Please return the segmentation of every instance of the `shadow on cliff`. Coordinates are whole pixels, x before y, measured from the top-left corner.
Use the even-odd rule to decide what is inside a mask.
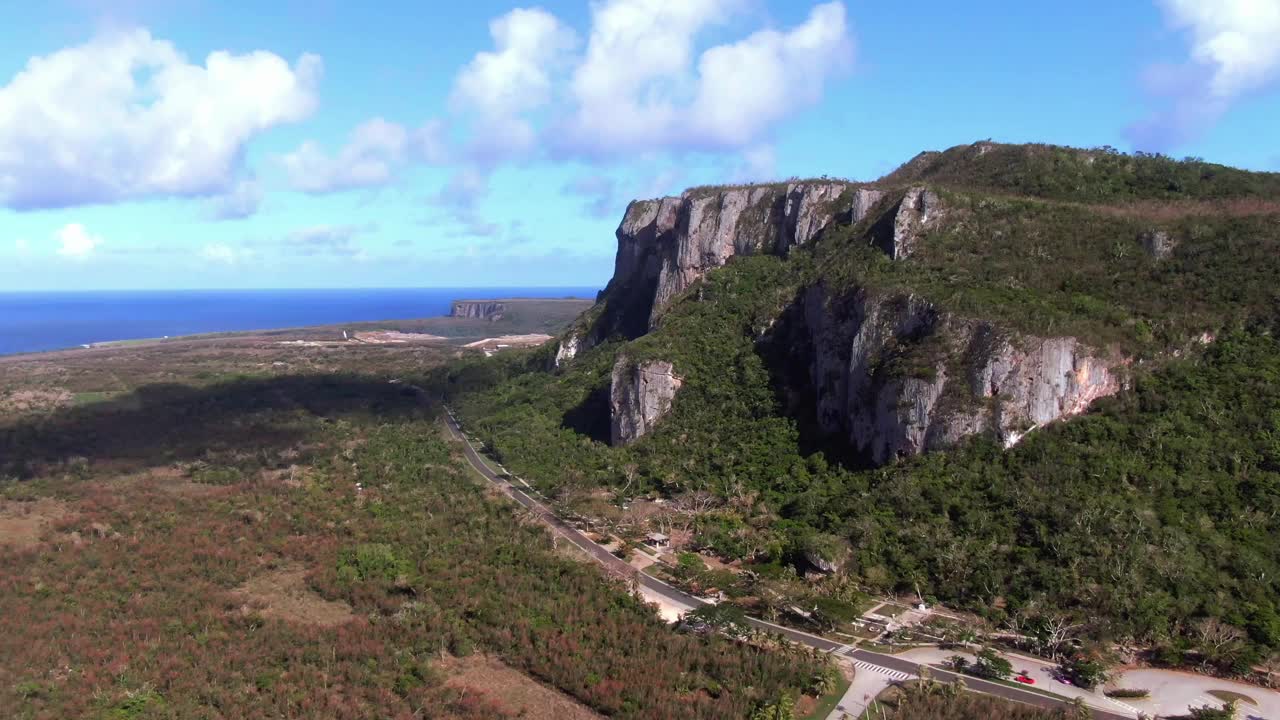
[[[610,414],[610,387],[608,382],[593,390],[581,403],[567,411],[563,417],[561,426],[588,437],[595,441],[607,444],[611,441]]]
[[[765,337],[756,343],[756,352],[762,359],[769,373],[771,386],[781,412],[795,421],[798,433],[798,450],[805,457],[820,453],[831,463],[838,464],[850,470],[864,470],[876,467],[869,453],[859,450],[843,435],[825,431],[818,420],[817,392],[810,373],[815,359],[816,350],[805,322],[802,297],[798,294],[778,319]]]
[[[115,399],[0,426],[0,476],[22,479],[48,473],[78,458],[127,472],[163,464],[200,459],[215,454],[244,458],[265,457],[285,449],[302,447],[318,434],[319,424],[357,416],[376,419],[428,417],[436,407],[422,391],[413,386],[348,375],[309,375],[242,380],[201,387],[172,384],[152,384]]]

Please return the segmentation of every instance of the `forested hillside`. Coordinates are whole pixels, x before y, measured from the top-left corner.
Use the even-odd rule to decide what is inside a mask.
[[[915,591],[1018,627],[1068,617],[1092,640],[1136,641],[1171,663],[1197,662],[1240,671],[1280,650],[1280,548],[1280,345],[1274,337],[1280,288],[1280,224],[1274,211],[1277,177],[1191,162],[1039,147],[975,146],[914,162],[886,178],[889,203],[895,182],[934,182],[947,221],[927,227],[910,258],[891,260],[866,242],[875,218],[828,228],[812,248],[735,258],[696,281],[662,312],[653,330],[634,337],[616,334],[552,370],[554,349],[455,366],[438,380],[475,431],[510,468],[551,493],[567,497],[583,488],[613,487],[622,498],[711,492],[721,500],[695,523],[695,544],[728,559],[744,559],[764,577],[789,566],[803,572],[815,546],[843,562],[840,574],[802,592],[843,597],[844,580],[871,591]],[[991,433],[978,432],[952,449],[871,467],[863,455],[814,421],[815,394],[795,332],[797,299],[816,286],[829,294],[901,293],[930,302],[955,323],[991,323],[1004,335],[1072,336],[1110,353],[1123,388],[1079,417],[1036,429],[1009,450]],[[683,381],[668,416],[633,445],[609,446],[611,372],[619,359],[669,361]],[[939,333],[887,344],[869,374],[928,383],[941,373],[962,377],[973,368],[971,359]],[[980,406],[989,399],[947,389],[939,403]]]

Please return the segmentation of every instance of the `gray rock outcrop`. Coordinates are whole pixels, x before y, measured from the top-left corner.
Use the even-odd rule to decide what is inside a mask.
[[[631,443],[650,432],[670,410],[674,398],[682,383],[681,379],[675,375],[673,366],[670,362],[652,360],[636,363],[621,355],[612,369],[610,391],[611,445],[618,446]]]
[[[924,187],[915,187],[906,191],[902,199],[886,214],[872,231],[873,242],[891,258],[897,260],[908,257],[916,248],[924,232],[935,225],[943,215],[942,204],[938,195]]]
[[[1177,244],[1167,231],[1156,229],[1151,229],[1140,233],[1139,240],[1147,253],[1157,260],[1164,260],[1171,256]]]
[[[857,223],[870,213],[885,193],[843,182],[817,182],[743,187],[716,191],[694,190],[677,197],[631,203],[617,231],[618,249],[613,282],[631,287],[652,287],[648,323],[653,328],[661,312],[671,300],[703,275],[737,255],[762,254],[786,255],[792,248],[809,244],[835,222]]]
[[[1102,357],[1073,338],[1013,337],[987,322],[957,318],[912,294],[883,295],[861,290],[831,300],[822,287],[813,287],[803,296],[803,343],[807,343],[810,381],[819,428],[827,434],[840,436],[876,464],[950,446],[971,435],[990,431],[1010,446],[1031,429],[1082,412],[1097,398],[1117,393],[1122,385],[1114,369],[1121,361]]]

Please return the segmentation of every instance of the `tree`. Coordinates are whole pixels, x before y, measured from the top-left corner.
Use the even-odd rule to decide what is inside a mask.
[[[1228,665],[1243,648],[1244,631],[1222,621],[1215,617],[1210,617],[1196,623],[1195,632],[1199,648],[1207,664]]]
[[[784,694],[775,701],[762,705],[751,716],[751,720],[795,720],[794,707],[794,699],[788,694]]]
[[[1013,665],[991,648],[985,648],[978,653],[977,659],[969,669],[970,674],[990,679],[1007,680],[1013,673]]]
[[[1099,685],[1104,684],[1109,678],[1106,666],[1100,661],[1082,656],[1077,656],[1059,667],[1060,672],[1076,685],[1091,690]]]
[[[1234,720],[1238,708],[1236,700],[1230,700],[1221,708],[1217,708],[1210,706],[1205,706],[1198,708],[1191,708],[1187,717],[1193,720]]]

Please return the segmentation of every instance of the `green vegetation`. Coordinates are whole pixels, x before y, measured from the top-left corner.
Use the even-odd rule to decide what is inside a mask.
[[[865,225],[836,230],[816,250],[821,275],[832,288],[866,287],[915,293],[960,316],[995,321],[1004,329],[1045,336],[1074,336],[1098,347],[1113,345],[1131,355],[1146,357],[1185,346],[1195,336],[1272,313],[1280,296],[1280,238],[1274,228],[1280,205],[1270,214],[1195,214],[1151,217],[1149,213],[1117,214],[1101,208],[1025,198],[996,197],[960,190],[944,192],[942,202],[950,217],[918,244],[918,249],[907,261],[894,261],[864,242]],[[1146,232],[1163,232],[1176,246],[1168,258],[1156,260],[1142,244]]]
[[[948,666],[957,673],[962,673],[985,679],[999,681],[1008,680],[1013,674],[1013,665],[991,648],[983,648],[977,655],[975,660],[971,662],[964,657],[957,655],[949,659]]]
[[[1021,631],[1037,652],[1066,656],[1082,643],[1133,640],[1155,649],[1155,660],[1241,674],[1280,651],[1280,551],[1273,541],[1280,531],[1280,344],[1272,334],[1280,299],[1280,241],[1271,207],[1085,206],[1074,202],[1276,198],[1276,177],[1153,158],[1106,154],[1080,164],[1109,178],[1096,196],[1074,196],[1068,188],[1094,182],[1088,174],[1060,185],[1041,181],[1040,159],[1059,152],[1031,147],[1025,174],[1003,189],[1037,198],[984,195],[972,188],[1001,189],[963,174],[935,172],[950,219],[930,232],[911,259],[894,263],[864,244],[865,226],[829,232],[812,252],[738,258],[704,278],[664,311],[658,329],[628,343],[616,337],[548,373],[550,349],[456,365],[436,375],[431,386],[448,395],[471,429],[507,467],[569,507],[601,486],[615,489],[617,500],[649,496],[680,502],[707,492],[717,501],[683,515],[696,548],[745,564],[727,595],[749,611],[822,630],[841,619],[830,599],[852,603],[859,591],[916,593],[973,611],[992,623]],[[1038,430],[1010,451],[980,435],[954,449],[871,470],[814,429],[793,351],[772,341],[803,290],[819,283],[836,296],[841,289],[917,293],[963,318],[993,320],[1002,331],[1074,336],[1130,355],[1126,390],[1077,419]],[[670,414],[642,441],[621,449],[607,446],[609,372],[620,352],[633,361],[655,358],[671,361],[684,382]],[[935,369],[922,355],[950,351],[942,344],[898,349],[889,360],[905,376]],[[811,571],[816,538],[838,561],[839,570],[818,583],[798,579]],[[1170,257],[1158,261],[1144,249],[1142,235],[1156,227],[1178,242]],[[999,148],[981,157],[984,164],[1011,161]]]
[[[1075,717],[1066,710],[1046,710],[985,695],[963,692],[963,685],[941,683],[930,679],[887,690],[877,698],[875,704],[863,717],[887,720],[1067,720]]]
[[[1108,690],[1104,693],[1107,697],[1119,699],[1137,699],[1149,697],[1150,693],[1149,689],[1139,688],[1119,688]]]
[[[145,385],[105,402],[0,420],[0,616],[25,619],[0,636],[0,706],[13,718],[291,717],[384,718],[488,718],[515,717],[521,711],[471,687],[448,684],[451,658],[483,653],[605,714],[621,718],[740,718],[790,697],[827,692],[827,659],[761,637],[744,642],[714,633],[675,633],[621,583],[559,552],[540,525],[527,522],[518,507],[487,495],[440,433],[438,406],[412,387],[382,377],[338,374],[265,375],[203,386]],[[135,369],[129,377],[180,377],[180,365]],[[37,533],[9,521],[36,513],[48,518]],[[399,362],[413,366],[421,356],[407,349]]]
[[[1163,155],[1139,153],[1129,156],[1109,147],[1087,150],[1047,145],[1008,145],[987,142],[952,148],[942,153],[924,153],[880,181],[887,184],[933,182],[949,186],[1088,203],[1149,200],[1264,198],[1280,200],[1280,174],[1251,172],[1190,158],[1180,161]]]

